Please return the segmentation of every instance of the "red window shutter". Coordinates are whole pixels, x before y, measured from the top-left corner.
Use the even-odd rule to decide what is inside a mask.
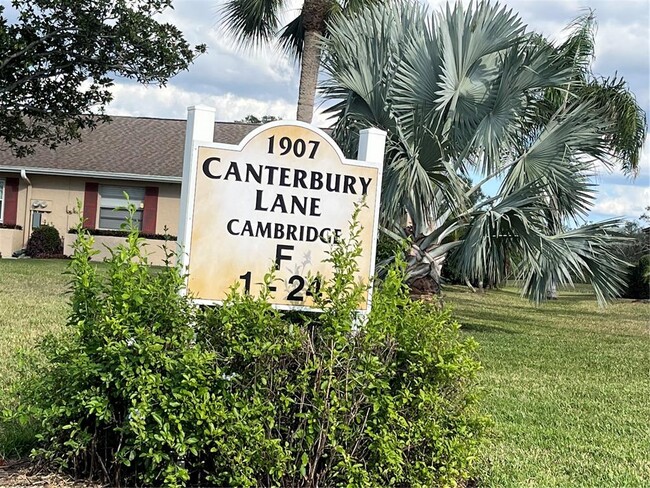
[[[3,223],[10,225],[17,225],[18,196],[19,190],[19,178],[6,178],[5,184],[4,199],[5,197],[4,210]]]
[[[96,225],[97,207],[98,201],[98,183],[86,182],[85,187],[83,210],[83,227],[85,228],[94,229]]]
[[[154,234],[156,233],[157,213],[157,209],[159,189],[158,187],[146,187],[145,191],[143,215],[142,226],[142,233]]]

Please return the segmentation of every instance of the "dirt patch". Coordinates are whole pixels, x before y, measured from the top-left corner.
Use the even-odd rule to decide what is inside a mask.
[[[4,460],[0,459],[0,488],[11,487],[55,488],[101,488],[101,485],[87,481],[77,480],[59,473],[49,471],[39,467],[29,460]]]

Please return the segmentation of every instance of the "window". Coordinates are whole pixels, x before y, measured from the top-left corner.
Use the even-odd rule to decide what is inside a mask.
[[[129,203],[136,207],[136,211],[133,217],[136,228],[142,230],[142,223],[145,189],[136,187],[99,186],[99,192],[100,200],[99,223],[98,228],[119,230],[126,221],[129,212],[126,208]],[[124,194],[125,192],[128,196],[128,201]]]
[[[42,223],[43,212],[35,210],[32,210],[32,227],[31,225],[32,230],[36,229],[40,227],[41,227]]]
[[[0,179],[0,223],[4,222],[3,221],[4,214],[5,192],[5,181],[4,179]]]

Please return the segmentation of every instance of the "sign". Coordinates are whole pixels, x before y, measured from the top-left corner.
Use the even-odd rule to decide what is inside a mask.
[[[311,280],[320,274],[325,279],[332,276],[331,263],[322,263],[335,240],[348,237],[349,222],[356,205],[365,204],[360,213],[362,253],[358,261],[360,271],[358,277],[367,283],[374,272],[374,266],[381,179],[381,161],[373,163],[345,159],[338,146],[326,133],[305,123],[280,121],[267,124],[256,129],[237,146],[193,141],[190,162],[186,161],[183,186],[187,188],[184,205],[185,221],[181,237],[188,277],[187,289],[199,304],[218,304],[224,300],[233,284],[239,282],[242,289],[255,295],[259,292],[265,274],[274,266],[276,281],[271,285],[272,305],[284,309],[311,309],[315,307],[312,293],[317,291],[320,282]],[[369,311],[370,299],[369,293],[359,305],[359,311]],[[383,158],[384,132],[374,130],[381,133],[381,153]]]

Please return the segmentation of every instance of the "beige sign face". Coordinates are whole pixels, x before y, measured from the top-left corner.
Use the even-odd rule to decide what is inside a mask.
[[[240,283],[240,287],[257,296],[265,275],[274,265],[276,280],[272,285],[272,304],[280,308],[313,308],[314,304],[309,279],[320,274],[325,279],[332,276],[331,263],[323,263],[335,237],[348,238],[350,220],[356,204],[366,202],[360,213],[362,254],[358,262],[360,269],[358,278],[367,283],[374,270],[374,251],[378,205],[378,191],[381,175],[377,165],[344,159],[340,150],[326,134],[305,124],[276,122],[259,128],[239,146],[212,145],[198,147],[193,188],[190,192],[188,210],[191,220],[186,249],[188,253],[188,291],[201,303],[218,303],[224,300],[233,284]],[[359,304],[359,310],[368,310],[368,299]]]

